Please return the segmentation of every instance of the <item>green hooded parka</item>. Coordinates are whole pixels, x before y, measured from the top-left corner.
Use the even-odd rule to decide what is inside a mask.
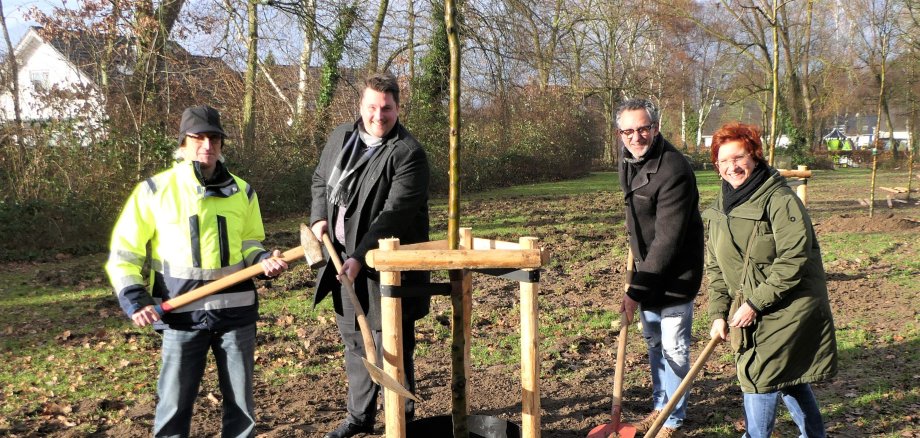
[[[744,328],[732,328],[732,345],[736,354],[736,368],[742,390],[747,393],[767,393],[798,384],[815,382],[834,376],[837,370],[837,353],[835,333],[820,250],[810,218],[803,204],[776,169],[769,168],[770,177],[748,200],[725,214],[720,193],[713,205],[703,212],[703,219],[708,225],[708,241],[706,247],[706,270],[709,280],[709,315],[712,320],[721,319],[729,320],[729,313],[746,300],[759,312],[754,325]],[[746,267],[744,253],[750,251]]]

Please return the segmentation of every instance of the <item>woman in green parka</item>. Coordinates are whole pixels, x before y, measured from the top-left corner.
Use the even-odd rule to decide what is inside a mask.
[[[720,128],[713,136],[711,156],[722,179],[721,192],[712,206],[702,213],[708,227],[706,271],[710,281],[708,313],[712,321],[711,335],[730,340],[735,353],[737,374],[744,397],[746,437],[765,438],[772,434],[779,398],[783,400],[803,437],[825,437],[824,424],[810,384],[833,376],[837,370],[836,340],[819,245],[806,209],[782,176],[765,161],[758,127],[732,122]]]

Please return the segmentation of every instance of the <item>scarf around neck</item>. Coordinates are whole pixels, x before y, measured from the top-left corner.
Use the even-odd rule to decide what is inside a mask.
[[[343,207],[347,206],[355,190],[358,178],[358,171],[371,157],[376,147],[363,149],[364,143],[361,139],[361,128],[354,130],[345,143],[336,159],[336,163],[327,182],[327,192],[330,200],[333,204]]]
[[[722,180],[722,197],[724,213],[728,214],[734,208],[750,199],[754,192],[766,182],[769,177],[769,173],[765,164],[758,163],[747,180],[740,185],[737,189],[733,188],[727,181]]]

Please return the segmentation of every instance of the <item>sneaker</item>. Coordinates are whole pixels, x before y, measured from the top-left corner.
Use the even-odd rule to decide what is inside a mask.
[[[638,422],[632,423],[638,433],[645,434],[651,427],[661,412],[660,410],[653,410],[644,418]]]
[[[657,433],[656,438],[682,438],[686,435],[679,429],[675,429],[667,427],[664,427]]]

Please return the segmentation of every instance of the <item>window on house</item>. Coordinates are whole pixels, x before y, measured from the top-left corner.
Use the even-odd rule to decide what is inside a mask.
[[[40,90],[46,90],[50,87],[49,80],[49,71],[30,71],[30,79],[32,84],[35,89]]]

